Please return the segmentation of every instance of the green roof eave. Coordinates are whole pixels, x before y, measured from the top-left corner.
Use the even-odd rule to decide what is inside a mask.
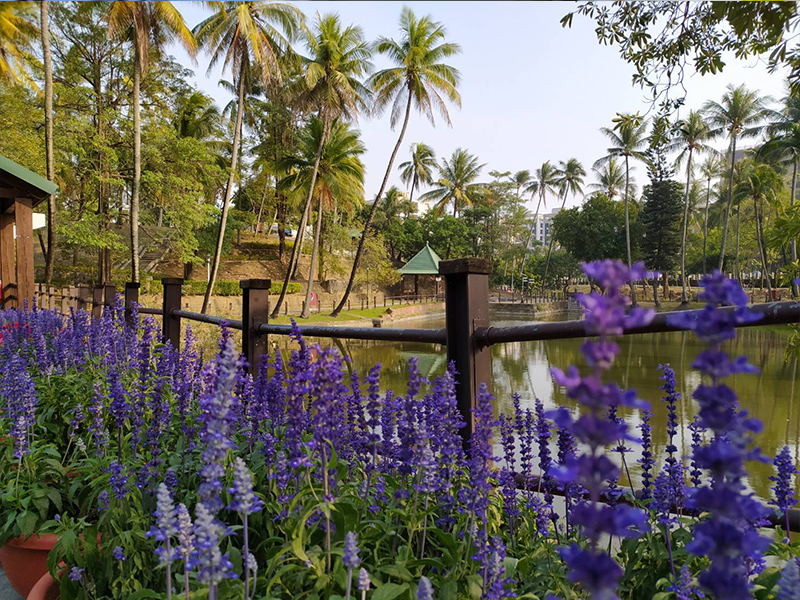
[[[40,199],[53,194],[57,191],[58,186],[54,183],[41,176],[6,157],[0,155],[0,181],[11,184],[22,185],[21,187],[33,197]]]
[[[438,275],[440,258],[430,246],[426,243],[425,247],[421,250],[402,267],[398,270],[401,275]]]

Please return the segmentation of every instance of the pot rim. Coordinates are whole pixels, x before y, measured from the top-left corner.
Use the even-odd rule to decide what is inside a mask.
[[[58,538],[55,534],[39,534],[35,533],[27,537],[23,536],[8,539],[5,543],[6,545],[23,549],[38,550],[52,550],[56,543]]]

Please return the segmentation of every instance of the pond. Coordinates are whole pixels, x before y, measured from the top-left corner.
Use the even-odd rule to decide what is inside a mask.
[[[785,443],[790,446],[796,461],[800,452],[800,406],[797,356],[785,360],[784,353],[788,340],[788,327],[754,327],[739,330],[737,339],[727,344],[728,352],[746,355],[760,370],[760,374],[736,376],[727,382],[736,390],[743,408],[762,421],[765,428],[758,441],[766,455],[773,456]],[[651,403],[654,451],[657,464],[662,464],[667,440],[666,424],[667,412],[661,398],[659,365],[669,363],[675,369],[679,388],[683,398],[679,408],[680,427],[676,444],[684,456],[690,453],[691,435],[688,428],[697,407],[690,394],[700,382],[699,374],[691,368],[692,361],[703,347],[689,331],[627,336],[617,340],[621,350],[616,364],[607,378],[625,388],[635,388],[641,398]],[[513,409],[510,395],[515,392],[521,394],[523,408],[533,408],[535,397],[541,398],[546,408],[562,405],[572,408],[577,407],[551,379],[549,369],[554,366],[565,369],[571,364],[583,365],[579,347],[584,340],[573,339],[501,344],[492,347],[493,392],[497,399],[498,411],[510,413]],[[446,362],[445,347],[413,343],[395,343],[343,340],[338,344],[360,374],[377,362],[382,363],[382,387],[403,393],[407,381],[406,362],[416,355],[422,375],[433,377],[443,372]],[[751,486],[762,497],[769,498],[771,465],[750,463]],[[443,316],[402,322],[398,327],[444,327]],[[639,485],[638,446],[627,457],[635,485]],[[621,411],[631,427],[637,426],[641,420],[638,411]],[[510,321],[493,321],[494,326],[518,324]],[[309,340],[329,345],[331,340]]]

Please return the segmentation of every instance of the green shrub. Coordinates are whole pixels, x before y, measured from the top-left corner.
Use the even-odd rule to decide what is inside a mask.
[[[230,281],[220,280],[215,282],[214,287],[214,295],[221,296],[237,296],[241,295],[241,290],[239,281]],[[207,287],[207,282],[200,280],[190,280],[184,282],[182,289],[183,295],[204,295]],[[143,294],[152,294],[159,295],[163,293],[163,288],[161,280],[150,280],[142,281],[140,291]],[[302,284],[291,282],[288,285],[287,293],[291,294],[300,292],[302,288]],[[282,282],[273,282],[270,288],[270,294],[275,295],[279,294],[282,288]]]

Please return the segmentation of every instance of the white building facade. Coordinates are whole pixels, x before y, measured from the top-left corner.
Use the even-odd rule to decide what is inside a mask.
[[[552,225],[552,221],[555,216],[560,210],[560,208],[556,208],[547,213],[539,213],[536,217],[533,229],[533,235],[531,239],[531,245],[535,241],[537,241],[543,245],[548,245],[550,242],[550,233]]]

